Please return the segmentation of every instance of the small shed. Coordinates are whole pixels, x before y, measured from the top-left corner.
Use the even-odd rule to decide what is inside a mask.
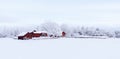
[[[62,37],[65,37],[66,34],[63,30],[62,35]]]

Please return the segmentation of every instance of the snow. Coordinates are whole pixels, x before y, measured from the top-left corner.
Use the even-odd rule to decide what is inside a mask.
[[[18,35],[19,36],[23,36],[28,32],[23,32]]]
[[[49,33],[46,31],[36,31],[38,32],[33,32],[36,33]]]
[[[86,38],[66,38],[50,39],[33,40],[15,40],[11,38],[0,38],[0,59],[120,59],[120,45],[119,47],[120,43],[120,39],[112,39],[114,38],[108,39],[96,39],[92,38],[94,39],[88,38],[90,39]]]

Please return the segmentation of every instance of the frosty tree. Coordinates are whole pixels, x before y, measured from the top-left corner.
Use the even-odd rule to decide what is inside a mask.
[[[60,26],[57,24],[53,22],[45,22],[47,23],[43,23],[41,26],[41,30],[43,31],[47,31],[49,34],[58,35],[56,36],[61,36],[62,31],[61,30]]]

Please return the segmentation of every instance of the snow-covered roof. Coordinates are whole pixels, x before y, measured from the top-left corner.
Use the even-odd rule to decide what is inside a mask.
[[[19,36],[23,36],[28,32],[23,32],[18,35]]]
[[[36,33],[49,33],[46,31],[36,31],[38,32],[33,32]],[[19,36],[23,36],[28,32],[23,32],[18,35]]]

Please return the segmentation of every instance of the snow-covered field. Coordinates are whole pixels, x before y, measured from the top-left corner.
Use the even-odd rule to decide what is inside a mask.
[[[51,39],[34,40],[16,40],[9,38],[0,38],[0,59],[120,59],[120,39],[95,39],[93,38],[94,39],[84,38],[67,38]]]

